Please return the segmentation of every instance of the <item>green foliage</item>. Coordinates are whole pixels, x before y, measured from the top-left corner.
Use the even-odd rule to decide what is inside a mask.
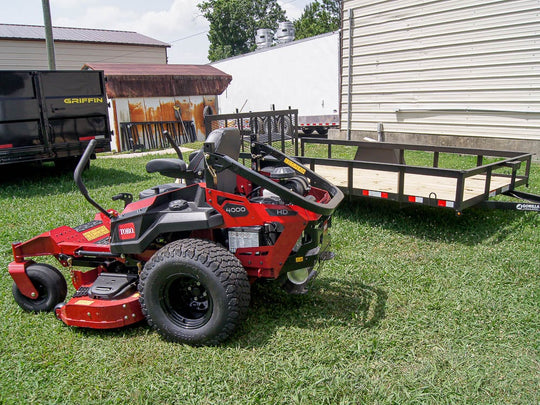
[[[296,40],[310,37],[332,31],[338,30],[340,26],[341,0],[321,0],[321,2],[316,0],[307,5],[304,9],[303,13],[299,19],[294,22]]]
[[[285,13],[276,0],[207,0],[197,5],[211,25],[208,36],[210,43],[208,57],[210,61],[215,61],[249,52],[255,50],[255,35],[257,29],[265,28],[276,29],[279,21],[285,21]]]

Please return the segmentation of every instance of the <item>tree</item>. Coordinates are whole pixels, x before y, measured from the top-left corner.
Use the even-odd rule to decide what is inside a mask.
[[[341,0],[321,0],[322,2],[316,0],[306,6],[300,18],[294,22],[295,32],[296,39],[302,39],[328,32],[338,30],[340,26],[341,14]]]
[[[276,0],[206,0],[198,5],[204,16],[210,23],[210,28],[208,36],[210,42],[208,58],[211,62],[253,51],[256,47],[255,36],[257,29],[265,28],[276,29],[279,21],[285,21],[285,13]]]

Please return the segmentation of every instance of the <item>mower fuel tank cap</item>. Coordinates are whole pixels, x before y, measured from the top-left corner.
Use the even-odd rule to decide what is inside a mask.
[[[287,166],[283,166],[281,167],[277,167],[273,169],[270,175],[270,178],[275,179],[288,179],[295,176],[296,173],[293,168]]]
[[[174,200],[169,203],[169,209],[173,211],[180,211],[185,209],[188,207],[188,203],[187,201],[182,199],[177,199],[179,200]]]

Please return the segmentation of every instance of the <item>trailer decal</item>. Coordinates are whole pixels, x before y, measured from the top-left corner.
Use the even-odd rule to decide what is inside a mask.
[[[524,211],[540,211],[540,204],[518,204],[516,207],[517,210]]]
[[[91,97],[89,98],[65,98],[64,101],[65,104],[77,104],[96,103],[101,103],[105,102],[103,97]]]

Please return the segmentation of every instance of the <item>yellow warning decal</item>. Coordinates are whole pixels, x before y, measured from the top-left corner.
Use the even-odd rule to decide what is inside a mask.
[[[295,259],[297,263],[303,262],[304,261],[304,257],[298,257]]]
[[[302,167],[296,163],[291,160],[287,158],[284,161],[285,165],[286,164],[298,172],[302,174],[305,174],[306,170]]]
[[[109,234],[109,231],[106,226],[103,225],[99,227],[91,230],[82,234],[88,241],[91,241],[101,237]]]
[[[75,302],[74,304],[78,305],[89,306],[95,302],[92,300],[86,300],[82,299]]]

